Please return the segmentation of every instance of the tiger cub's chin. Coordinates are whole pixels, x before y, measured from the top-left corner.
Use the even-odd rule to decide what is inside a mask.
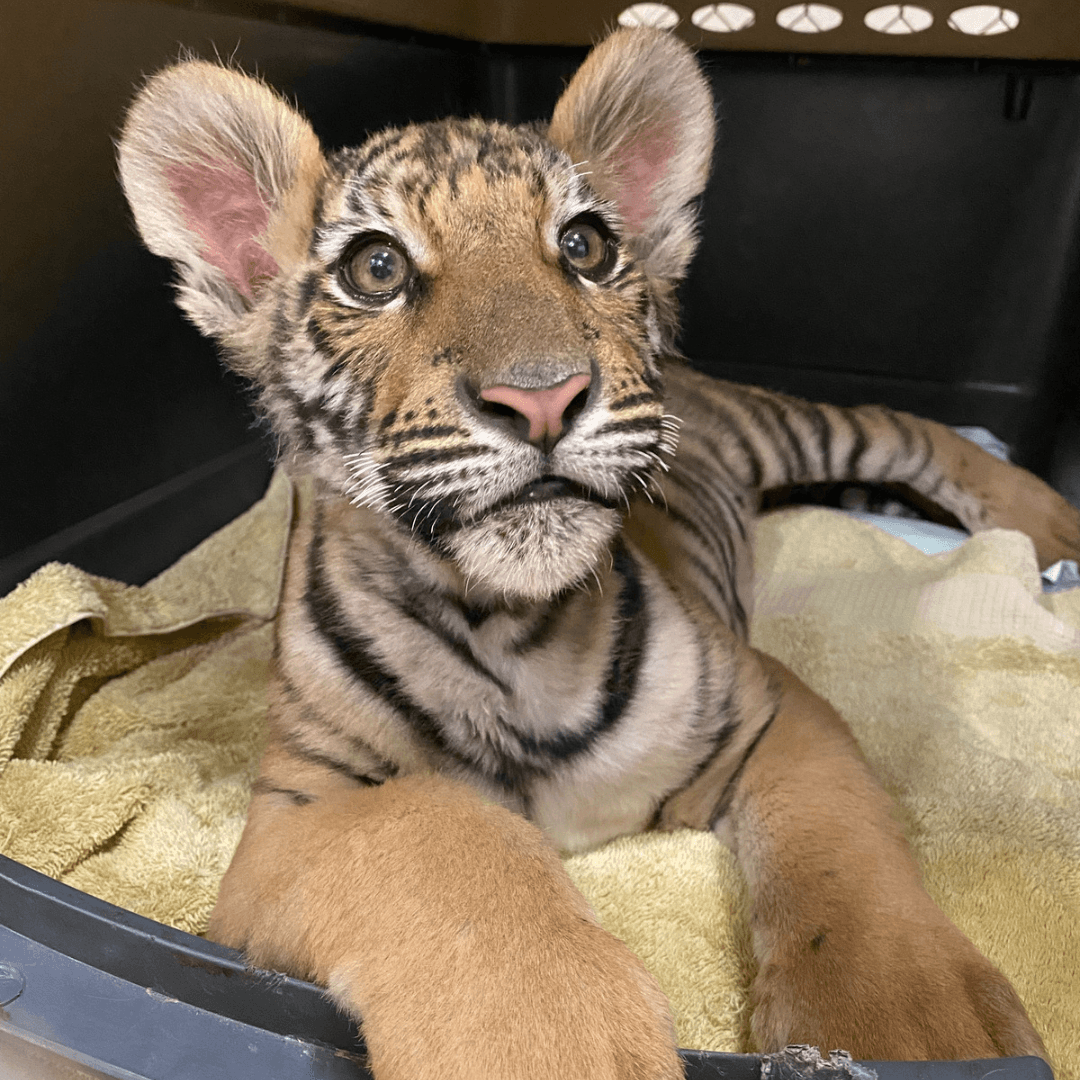
[[[600,563],[607,567],[606,553],[621,524],[620,512],[575,499],[563,498],[532,505],[520,505],[500,510],[464,526],[444,540],[444,545],[468,582],[509,598],[529,600],[546,600],[566,588],[583,583]]]

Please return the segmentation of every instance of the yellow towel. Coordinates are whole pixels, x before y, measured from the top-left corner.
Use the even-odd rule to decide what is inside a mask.
[[[194,933],[204,930],[218,884],[240,834],[254,765],[260,750],[271,624],[279,596],[291,503],[290,483],[279,474],[261,502],[144,587],[124,586],[56,563],[44,567],[0,602],[0,851],[18,861],[114,903]]]
[[[975,536],[956,552],[931,558],[863,523],[825,510],[772,514],[759,523],[754,643],[780,657],[841,709],[882,779],[900,802],[931,891],[949,914],[1013,980],[1047,1043],[1060,1080],[1080,1080],[1080,592],[1042,596],[1030,542],[1018,534],[996,531]],[[262,695],[291,507],[290,484],[279,474],[261,503],[143,588],[121,586],[60,566],[46,567],[0,602],[0,852],[106,899],[195,933],[204,930],[216,887],[242,828],[245,800],[261,740]],[[681,1045],[716,1050],[748,1050],[747,988],[753,971],[743,889],[730,855],[708,835],[688,833],[628,837],[566,864],[607,927],[627,941],[656,974],[674,1003]]]

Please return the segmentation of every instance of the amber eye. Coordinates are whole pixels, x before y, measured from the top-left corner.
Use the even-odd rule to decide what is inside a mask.
[[[597,278],[607,271],[614,259],[615,250],[614,245],[609,236],[599,223],[581,219],[577,219],[569,224],[560,235],[559,244],[562,255],[573,270],[589,278]]]
[[[412,264],[402,249],[387,237],[370,236],[358,238],[342,256],[339,266],[341,281],[350,291],[363,297],[384,300],[391,298],[410,280],[413,271]]]

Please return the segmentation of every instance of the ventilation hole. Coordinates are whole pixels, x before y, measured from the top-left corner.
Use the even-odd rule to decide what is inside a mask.
[[[908,4],[891,4],[870,10],[864,17],[865,26],[875,31],[887,34],[909,34],[921,32],[933,24],[933,15],[924,8]]]
[[[952,29],[971,36],[988,36],[1008,32],[1016,28],[1019,22],[1018,14],[1010,9],[995,5],[981,4],[955,10],[949,17],[948,26]]]
[[[703,30],[720,33],[738,32],[754,25],[756,16],[753,9],[737,3],[718,3],[701,7],[694,11],[691,18],[693,24]]]
[[[842,11],[825,4],[811,3],[801,3],[784,8],[776,16],[776,23],[785,30],[801,33],[823,33],[835,29],[843,22]]]
[[[653,2],[640,2],[632,5],[621,12],[618,17],[619,24],[625,27],[651,27],[664,30],[673,29],[679,21],[678,13],[666,4]]]

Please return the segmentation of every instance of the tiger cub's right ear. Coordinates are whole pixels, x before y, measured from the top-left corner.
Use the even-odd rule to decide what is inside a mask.
[[[157,74],[143,87],[129,111],[119,145],[119,174],[142,238],[152,252],[172,259],[180,274],[177,302],[202,331],[223,338],[253,305],[265,284],[305,255],[312,226],[315,192],[326,163],[309,123],[260,81],[209,63],[187,60]]]

